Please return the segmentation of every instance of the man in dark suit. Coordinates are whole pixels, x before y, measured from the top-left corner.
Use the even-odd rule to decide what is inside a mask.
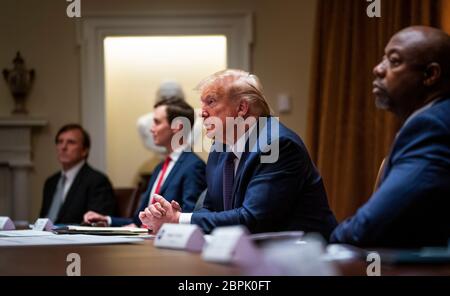
[[[56,173],[47,179],[44,186],[43,195],[43,200],[40,217],[49,217],[54,223],[63,224],[75,223],[77,224],[82,222],[84,213],[90,210],[97,211],[104,214],[112,214],[115,204],[112,186],[110,182],[106,176],[90,167],[87,162],[90,146],[90,138],[88,133],[78,124],[69,124],[62,127],[58,132],[55,139],[58,160],[62,167],[62,171]]]
[[[101,215],[93,211],[86,213],[84,217],[84,222],[89,223],[102,221],[112,226],[140,226],[141,222],[137,214],[142,211],[152,203],[154,194],[163,195],[170,201],[175,200],[184,211],[193,211],[199,196],[206,187],[205,174],[205,164],[195,153],[191,152],[186,142],[189,134],[185,134],[178,139],[176,137],[184,127],[190,128],[194,123],[195,116],[193,108],[182,99],[174,97],[175,98],[164,98],[156,103],[154,107],[153,122],[151,129],[154,143],[159,146],[166,148],[166,159],[156,167],[149,182],[146,192],[142,195],[140,207],[133,218],[127,218]],[[186,120],[183,122],[179,121],[180,117]]]
[[[334,216],[329,208],[327,198],[321,177],[314,166],[302,141],[296,134],[270,116],[270,109],[264,97],[261,86],[257,77],[241,70],[226,70],[210,76],[199,87],[201,91],[202,113],[207,136],[216,139],[207,161],[207,193],[203,208],[193,213],[181,213],[175,203],[170,203],[162,197],[157,198],[155,203],[140,214],[140,219],[156,233],[164,222],[179,223],[191,223],[199,225],[207,234],[216,227],[243,224],[253,233],[290,230],[301,230],[320,233],[327,238],[336,224]]]
[[[374,69],[374,90],[377,106],[392,112],[404,122],[395,139],[381,177],[381,183],[368,202],[352,217],[346,220],[336,228],[331,237],[332,242],[369,246],[405,247],[409,248],[433,245],[447,245],[450,235],[450,216],[448,212],[450,208],[450,37],[445,33],[437,29],[428,27],[411,27],[403,30],[393,36],[385,50],[385,57]]]

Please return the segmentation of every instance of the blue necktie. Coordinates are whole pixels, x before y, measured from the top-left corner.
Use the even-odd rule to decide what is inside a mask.
[[[234,161],[236,157],[234,153],[232,152],[226,152],[227,156],[226,154],[225,162],[223,170],[223,195],[224,211],[232,209],[232,198],[234,178]]]

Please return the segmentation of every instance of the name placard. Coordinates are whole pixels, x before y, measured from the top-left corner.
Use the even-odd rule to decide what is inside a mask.
[[[0,230],[14,230],[15,228],[15,226],[12,220],[8,217],[4,216],[0,216]]]
[[[54,226],[51,220],[47,218],[39,218],[39,220],[38,218],[34,224],[33,229],[33,230],[40,231],[52,231],[52,230]]]
[[[262,258],[260,252],[249,237],[247,229],[243,226],[232,226],[228,227],[219,227],[214,230],[211,235],[211,238],[204,248],[202,254],[202,258],[207,261],[240,265],[252,265]]]
[[[156,235],[154,242],[154,246],[161,248],[167,248],[185,250],[193,252],[200,252],[202,249],[205,242],[202,231],[197,225],[189,224],[169,224],[167,223],[162,225],[162,226]]]

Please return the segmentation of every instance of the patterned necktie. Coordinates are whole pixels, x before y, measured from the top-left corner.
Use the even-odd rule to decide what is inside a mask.
[[[235,168],[234,165],[234,161],[236,157],[234,153],[232,152],[226,152],[226,157],[224,166],[223,171],[223,195],[224,211],[232,209],[232,195],[234,179]]]
[[[66,180],[67,179],[64,174],[62,174],[59,180],[53,199],[52,203],[47,216],[52,222],[56,222],[61,207],[64,201],[64,188]]]

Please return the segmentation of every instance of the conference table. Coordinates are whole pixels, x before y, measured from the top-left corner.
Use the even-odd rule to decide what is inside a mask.
[[[148,276],[157,275],[232,275],[238,273],[238,269],[234,267],[204,262],[199,254],[176,250],[154,248],[152,240],[146,240],[142,242],[126,244],[78,246],[42,246],[8,247],[0,248],[0,275],[66,275],[66,270],[69,264],[67,257],[71,252],[80,255],[81,267],[81,275],[125,275],[129,276],[138,275],[144,275]]]
[[[0,247],[0,275],[66,275],[66,271],[69,264],[66,257],[71,253],[77,253],[80,257],[80,272],[82,276],[114,275],[135,276],[231,276],[246,275],[245,270],[237,266],[205,262],[199,253],[194,253],[178,250],[163,249],[157,248],[153,245],[153,240],[146,240],[141,242],[129,244],[99,245],[69,246],[40,246]],[[450,264],[403,264],[399,265],[381,264],[381,275],[443,275],[450,276]],[[353,258],[334,261],[339,274],[365,276],[368,264],[364,258]]]

